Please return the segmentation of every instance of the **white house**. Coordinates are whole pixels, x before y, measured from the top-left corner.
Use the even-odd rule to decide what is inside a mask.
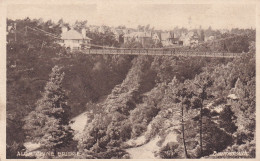
[[[210,37],[205,37],[205,41],[212,41],[216,39],[216,37],[214,36],[208,36]]]
[[[91,39],[87,37],[86,36],[86,30],[84,29],[83,28],[81,33],[80,33],[75,30],[72,29],[72,30],[67,31],[67,28],[62,28],[62,32],[61,36],[60,45],[73,50],[78,50],[84,48],[90,48],[90,43]]]
[[[160,34],[158,33],[154,33],[152,36],[152,40],[156,43],[162,42],[161,41]]]
[[[183,45],[186,46],[194,46],[198,44],[199,42],[199,36],[197,32],[191,31],[186,34],[182,34],[182,36],[180,38],[181,41],[183,41]]]

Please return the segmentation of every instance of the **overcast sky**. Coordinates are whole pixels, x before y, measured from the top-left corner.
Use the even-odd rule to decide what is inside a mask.
[[[113,26],[124,25],[128,27],[136,27],[139,25],[144,25],[149,24],[157,29],[172,29],[176,26],[198,28],[201,24],[202,28],[207,28],[210,26],[215,29],[230,28],[236,27],[241,28],[255,28],[256,6],[251,4],[229,4],[224,5],[218,4],[153,4],[128,3],[130,4],[104,3],[106,4],[72,5],[42,5],[44,4],[36,5],[29,5],[31,4],[23,5],[9,5],[7,8],[7,17],[13,19],[19,19],[27,17],[34,18],[42,18],[45,20],[51,19],[56,21],[63,17],[64,21],[72,23],[78,20],[88,20],[88,25],[103,25]],[[189,17],[191,17],[191,22],[189,26]]]

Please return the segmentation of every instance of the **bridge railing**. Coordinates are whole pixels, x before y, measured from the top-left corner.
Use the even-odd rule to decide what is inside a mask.
[[[228,57],[232,58],[235,57],[239,57],[244,53],[239,53],[221,52],[210,52],[194,51],[190,51],[172,50],[154,49],[85,49],[81,51],[86,54],[103,54],[122,55],[166,55],[185,56],[189,56],[212,57]]]

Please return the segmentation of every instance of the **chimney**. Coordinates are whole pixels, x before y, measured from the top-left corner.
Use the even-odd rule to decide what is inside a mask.
[[[62,33],[64,33],[68,31],[68,28],[64,26],[62,28]]]
[[[84,27],[81,31],[81,33],[83,37],[84,40],[86,37],[86,29]]]

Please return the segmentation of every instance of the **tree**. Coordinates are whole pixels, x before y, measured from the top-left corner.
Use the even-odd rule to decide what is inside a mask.
[[[199,75],[196,76],[191,86],[193,86],[193,89],[191,88],[194,92],[194,95],[192,103],[194,109],[199,109],[199,125],[200,149],[200,155],[203,156],[203,136],[202,138],[203,132],[203,117],[205,112],[204,109],[206,101],[211,97],[212,97],[209,93],[208,91],[210,86],[212,86],[213,82],[210,77],[210,75],[208,72],[204,72]]]
[[[255,78],[251,78],[253,79],[249,81],[245,84],[243,84],[239,78],[237,81],[235,87],[232,91],[238,98],[237,102],[236,100],[231,102],[231,107],[234,112],[234,113],[237,118],[236,123],[237,128],[238,126],[237,133],[237,140],[238,144],[242,144],[247,142],[245,141],[250,141],[254,139],[255,135],[255,112],[256,108],[255,95],[255,88],[256,90],[255,83]]]
[[[200,32],[199,36],[200,34],[200,41],[204,41],[205,39],[204,29],[203,31],[201,28]]]
[[[138,24],[137,28],[139,32],[143,32],[145,30],[145,26],[139,25]]]
[[[60,19],[59,19],[58,23],[59,25],[63,25],[64,24],[64,20],[62,18]]]
[[[145,31],[149,31],[150,29],[150,24],[147,24],[145,27]]]
[[[132,40],[125,42],[127,43],[122,44],[122,47],[125,48],[143,48],[143,47],[142,43],[138,42],[133,39],[130,39]]]
[[[103,30],[102,34],[101,32],[94,32],[87,30],[87,31],[86,35],[92,39],[92,41],[91,42],[96,45],[104,46],[108,46],[119,47],[119,42],[116,40],[115,35],[108,26],[102,26]]]
[[[24,119],[25,121],[24,129],[27,129],[28,138],[33,142],[41,144],[43,147],[54,151],[55,155],[57,149],[65,145],[68,145],[72,138],[72,130],[69,125],[69,120],[70,108],[67,104],[67,98],[65,92],[62,88],[62,81],[64,77],[64,73],[61,73],[61,68],[55,65],[52,69],[52,73],[50,74],[50,78],[45,87],[45,90],[43,94],[41,99],[37,101],[35,110],[33,111]]]
[[[233,134],[237,129],[237,127],[234,122],[236,120],[236,116],[235,116],[233,111],[232,111],[230,106],[226,105],[224,109],[220,113],[219,119],[220,117],[220,124],[219,122],[220,127],[225,129],[225,131],[227,131],[229,133]]]
[[[120,25],[116,28],[119,29],[126,29],[126,26],[124,25]]]
[[[181,132],[181,138],[183,146],[183,153],[185,158],[189,158],[188,152],[187,151],[186,138],[186,134],[187,128],[186,130],[185,126],[187,119],[187,114],[184,113],[190,108],[191,104],[192,93],[188,91],[184,84],[183,83],[179,83],[177,79],[175,77],[169,85],[169,89],[167,91],[167,95],[164,100],[167,105],[165,106],[173,106],[171,107],[177,115],[173,116],[178,120],[180,129],[176,129],[180,134]]]
[[[78,19],[74,24],[73,26],[75,30],[79,31],[80,33],[82,29],[86,28],[87,22],[89,21],[85,20],[83,21],[78,21]]]
[[[188,155],[186,145],[185,134],[185,130],[184,123],[185,125],[184,118],[184,105],[187,104],[186,95],[187,95],[186,90],[184,87],[182,90],[178,91],[177,95],[175,96],[179,97],[179,99],[177,98],[178,103],[179,101],[179,105],[181,108],[181,127],[182,139],[183,143],[184,151],[185,158],[188,158]]]

